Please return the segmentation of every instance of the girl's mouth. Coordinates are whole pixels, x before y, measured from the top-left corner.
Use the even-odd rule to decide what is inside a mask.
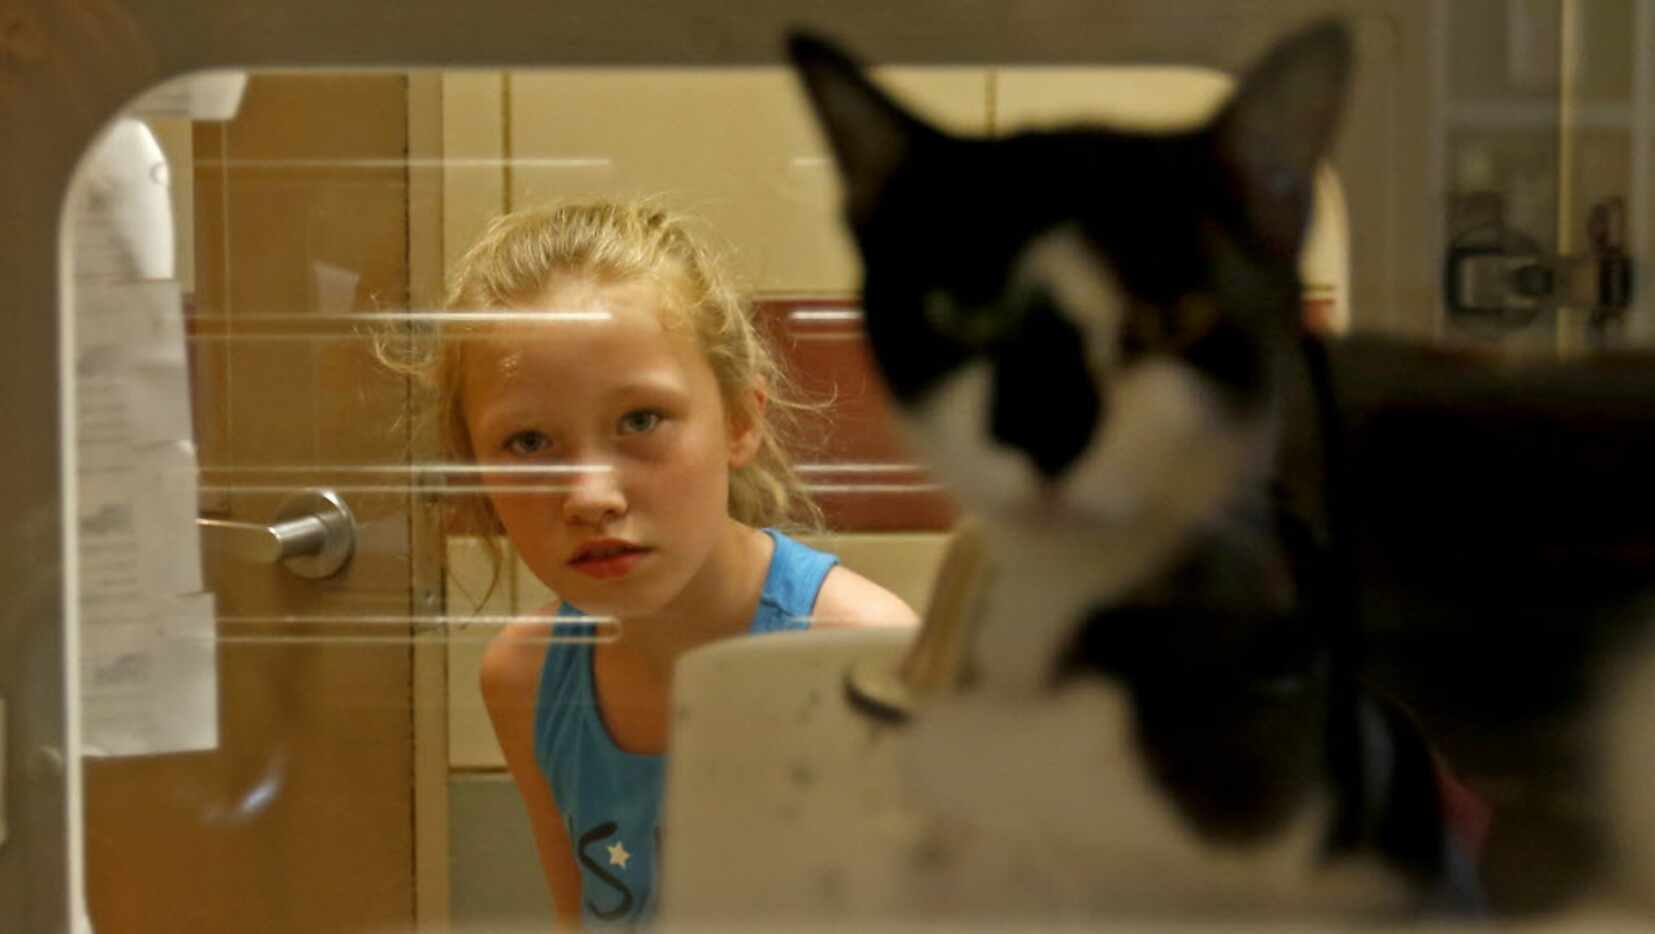
[[[622,540],[600,540],[587,543],[579,548],[567,566],[594,579],[611,579],[623,577],[630,573],[650,554],[650,549]]]

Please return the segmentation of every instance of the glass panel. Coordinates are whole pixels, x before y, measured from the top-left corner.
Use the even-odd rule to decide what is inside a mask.
[[[928,462],[867,338],[859,253],[844,223],[840,174],[795,75],[783,67],[555,67],[410,72],[266,70],[179,83],[140,103],[101,139],[71,201],[75,409],[88,913],[98,930],[495,930],[585,915],[589,921],[806,922],[1195,919],[1322,905],[1369,918],[1370,898],[1417,900],[1431,921],[1557,911],[1592,888],[1621,854],[1603,846],[1605,800],[1532,770],[1507,733],[1484,735],[1475,676],[1450,670],[1388,604],[1357,620],[1380,648],[1370,676],[1397,704],[1351,708],[1360,752],[1320,744],[1322,668],[1278,659],[1225,629],[1251,679],[1241,701],[1210,685],[1212,654],[1141,621],[1143,643],[1196,698],[1230,698],[1192,721],[1174,689],[1172,741],[1107,706],[1108,776],[1132,807],[1094,799],[1091,724],[973,709],[983,736],[901,729],[922,669],[951,686],[974,671],[958,642],[907,655],[917,617],[965,619],[980,534],[944,463]],[[1334,148],[1310,164],[1312,237],[1297,259],[1308,289],[1288,309],[1320,331],[1563,350],[1631,340],[1638,317],[1601,329],[1571,308],[1456,310],[1444,290],[1447,251],[1489,244],[1567,252],[1584,205],[1626,191],[1647,219],[1648,99],[1628,78],[1649,68],[1605,12],[1492,1],[1375,7],[1348,20],[1359,63]],[[1222,105],[1232,79],[1300,17],[1256,8],[1206,20],[1135,11],[1089,61],[880,65],[872,78],[947,132],[1005,141],[1027,128],[1100,121],[1152,123],[1160,146]],[[1461,509],[1477,544],[1498,539],[1500,485],[1461,475],[1453,425],[1392,445],[1383,422],[1349,471],[1373,531],[1379,574],[1415,575],[1395,588],[1457,622],[1437,561],[1440,517]],[[1380,771],[1410,764],[1422,785],[1377,784],[1433,801],[1429,891],[1392,883],[1352,895],[1310,866],[1334,827],[1316,795],[1362,810],[1378,775],[1340,773],[1348,754]],[[1201,210],[1188,235],[1219,254],[1271,251],[1266,220],[1239,246],[1202,239],[1255,207],[1221,184],[1142,201],[1161,165],[1059,181],[1081,199],[1119,199],[1108,242],[1123,255]],[[1049,854],[1003,818],[952,824],[947,781],[916,794],[902,783],[937,768],[1019,774],[1057,837]],[[1215,556],[1165,588],[1207,596],[1275,585],[1274,552],[1222,538]],[[1066,594],[1087,553],[1058,514],[1011,564]],[[974,432],[1004,439],[1081,411],[1036,365],[1024,411],[988,413]],[[1033,235],[969,209],[1031,182],[996,169],[947,179],[951,211],[996,237]],[[1582,722],[1548,707],[1511,716],[1567,751]],[[1115,806],[1125,849],[1100,852],[1078,829]],[[1257,808],[1239,762],[1295,789]],[[1573,82],[1565,32],[1597,52]],[[1364,405],[1366,357],[1355,359],[1345,403]],[[953,737],[918,773],[901,755]],[[1653,41],[1647,3],[1616,7]],[[1427,400],[1450,363],[1418,363]],[[1004,862],[970,838],[1007,832]],[[1213,264],[1198,279],[1216,291],[1237,268]],[[1218,462],[1217,445],[1192,448],[1177,464]],[[1085,630],[1064,660],[1116,635]],[[1289,713],[1249,719],[1266,694]],[[809,624],[810,634],[725,638]],[[1446,639],[1490,638],[1451,621]],[[778,368],[742,361],[762,344]],[[1099,277],[1134,275],[1113,255]]]

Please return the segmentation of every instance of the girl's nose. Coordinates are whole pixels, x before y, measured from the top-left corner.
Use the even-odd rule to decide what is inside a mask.
[[[574,523],[597,525],[624,516],[627,506],[617,471],[608,464],[593,464],[573,472],[570,481],[570,489],[564,500],[563,511],[565,520]]]

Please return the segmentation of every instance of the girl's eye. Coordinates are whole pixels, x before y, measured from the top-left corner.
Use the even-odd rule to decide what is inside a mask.
[[[639,410],[626,414],[620,421],[620,429],[623,434],[639,434],[649,432],[657,426],[662,419],[661,413],[653,410]]]
[[[519,432],[508,437],[502,446],[507,452],[520,456],[531,456],[543,453],[550,447],[549,439],[542,433],[533,430]]]

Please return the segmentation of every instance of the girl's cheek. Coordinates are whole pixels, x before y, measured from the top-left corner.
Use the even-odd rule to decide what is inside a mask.
[[[706,449],[690,452],[676,460],[672,471],[674,483],[684,488],[689,488],[697,485],[715,482],[720,476],[723,463],[715,450]]]

